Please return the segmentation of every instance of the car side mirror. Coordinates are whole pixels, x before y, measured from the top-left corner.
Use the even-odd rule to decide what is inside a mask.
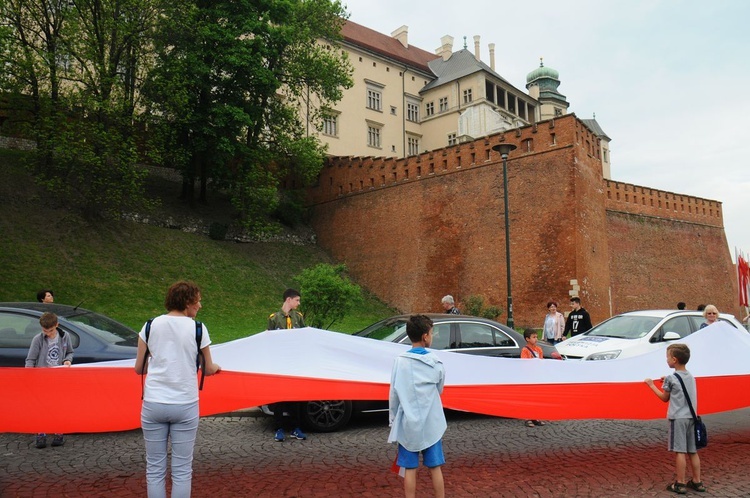
[[[681,339],[681,337],[678,333],[669,331],[671,332],[666,332],[663,337],[663,341],[672,341]]]

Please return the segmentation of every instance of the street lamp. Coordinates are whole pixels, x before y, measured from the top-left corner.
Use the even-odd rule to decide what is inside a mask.
[[[510,248],[509,215],[508,188],[507,165],[507,159],[510,152],[517,148],[515,145],[507,143],[500,143],[491,148],[500,153],[503,164],[504,208],[505,206],[505,234],[506,256],[507,292],[507,310],[508,308],[507,324],[510,328],[514,328],[513,309],[512,305],[511,276]]]

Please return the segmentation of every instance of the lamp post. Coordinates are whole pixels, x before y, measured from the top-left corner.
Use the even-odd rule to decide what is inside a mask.
[[[517,148],[515,145],[507,143],[500,143],[491,148],[500,153],[503,164],[504,208],[505,206],[505,234],[506,256],[507,292],[507,311],[508,309],[507,324],[509,327],[514,328],[513,309],[512,303],[511,270],[510,250],[509,213],[508,190],[507,159],[510,152]]]

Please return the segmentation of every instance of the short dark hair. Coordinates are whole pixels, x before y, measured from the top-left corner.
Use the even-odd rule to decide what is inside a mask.
[[[667,348],[667,352],[673,357],[682,365],[686,365],[690,358],[691,353],[689,347],[685,344],[679,343],[674,344],[670,344]]]
[[[48,292],[54,297],[54,292],[50,289],[43,289],[39,291],[38,291],[36,295],[38,303],[39,302],[43,302],[45,297]]]
[[[294,289],[289,288],[284,291],[283,296],[283,300],[285,301],[289,298],[293,298],[302,296],[301,295],[298,291]]]
[[[581,303],[581,301],[579,297],[572,297],[571,299],[570,297],[570,302],[575,302],[579,304]]]
[[[538,337],[537,331],[533,329],[529,328],[526,328],[523,333],[524,339],[528,340],[529,338],[533,336],[537,336]]]
[[[704,311],[704,310],[706,306],[705,304],[699,304],[697,308],[697,311]]]
[[[408,337],[413,343],[421,341],[424,334],[427,334],[433,326],[433,321],[428,317],[424,315],[411,315],[406,324],[406,329]]]
[[[180,281],[171,285],[167,293],[165,300],[165,308],[169,311],[184,311],[190,305],[199,301],[201,297],[201,293],[199,287],[194,283],[187,281]]]
[[[684,310],[686,307],[686,303],[684,302],[678,302],[677,305],[677,309],[680,310]]]
[[[547,304],[547,306],[548,310],[550,306],[555,305],[556,308],[558,305],[559,304],[555,301],[549,301]]]
[[[40,316],[39,321],[42,328],[48,329],[54,327],[58,325],[58,318],[56,314],[49,312],[45,312]]]

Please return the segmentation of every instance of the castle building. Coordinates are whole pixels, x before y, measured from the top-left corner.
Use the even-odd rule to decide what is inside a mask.
[[[557,300],[564,311],[569,297],[580,296],[595,322],[632,309],[672,308],[679,301],[716,304],[721,309],[737,314],[734,272],[724,231],[721,202],[615,181],[611,178],[609,138],[595,119],[581,119],[568,112],[569,104],[559,90],[559,73],[543,64],[527,75],[526,94],[495,73],[494,46],[490,46],[490,65],[480,61],[478,36],[473,54],[465,48],[453,53],[451,37],[444,37],[435,55],[409,45],[405,26],[389,37],[348,21],[344,27],[344,46],[354,66],[354,85],[331,113],[331,124],[320,136],[329,146],[330,158],[308,196],[318,242],[361,283],[387,303],[408,313],[439,310],[440,297],[449,293],[460,300],[479,295],[489,304],[505,307],[506,289],[503,164],[493,145],[510,142],[518,148],[508,156],[508,195],[515,326],[541,326],[548,301]]]
[[[527,82],[528,93],[515,87],[495,71],[495,44],[489,44],[489,66],[480,59],[480,36],[474,36],[474,53],[466,48],[453,52],[454,37],[444,36],[439,47],[434,54],[408,44],[408,27],[402,26],[388,36],[347,20],[342,29],[343,40],[341,44],[353,67],[354,86],[347,90],[335,108],[327,110],[322,130],[316,130],[308,122],[308,129],[328,145],[328,152],[333,156],[370,156],[402,158],[481,137],[565,114],[569,106],[565,97],[556,90],[560,83],[558,73],[553,69],[542,66],[528,75]],[[604,134],[601,139],[610,141]]]

